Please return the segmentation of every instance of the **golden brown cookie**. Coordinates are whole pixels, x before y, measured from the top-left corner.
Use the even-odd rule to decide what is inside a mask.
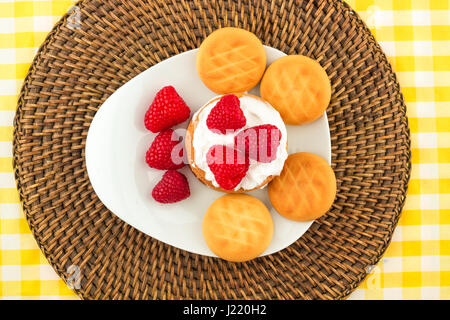
[[[228,194],[219,198],[213,202],[206,212],[203,220],[202,227],[203,235],[208,246],[216,255],[226,260],[234,262],[241,262],[250,260],[259,256],[265,251],[272,239],[273,233],[273,223],[272,218],[268,210],[260,200],[254,197],[243,194]]]
[[[237,92],[245,92],[257,85],[263,75],[266,65],[266,56],[264,48],[260,40],[252,33],[243,29],[228,27],[217,30],[211,33],[202,43],[197,54],[196,64],[198,73],[201,79],[206,86],[214,92],[223,94]]]
[[[286,124],[297,125],[311,122],[319,118],[324,112],[329,104],[331,97],[331,88],[330,81],[326,72],[317,61],[302,55],[289,55],[281,58],[272,63],[267,69],[262,79],[260,89],[261,97],[268,101],[272,106],[278,110]]]
[[[317,219],[326,213],[331,207],[336,195],[336,179],[333,170],[325,160],[319,156],[311,153],[297,153],[289,155],[285,163],[281,175],[273,179],[268,188],[268,193],[272,204],[277,211],[286,218],[297,221],[307,221]]]

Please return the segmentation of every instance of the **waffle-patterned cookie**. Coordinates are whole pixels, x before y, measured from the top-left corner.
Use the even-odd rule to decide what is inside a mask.
[[[324,159],[317,155],[310,153],[296,153],[289,156],[286,161],[281,175],[272,180],[268,188],[268,192],[271,202],[274,207],[280,214],[289,219],[299,221],[307,221],[316,219],[325,214],[331,207],[336,194],[336,179],[333,170]]]
[[[320,65],[317,61],[301,55],[290,55],[277,60],[269,66],[261,82],[261,97],[268,101],[273,106],[278,110],[286,124],[298,125],[314,121],[320,117],[324,112],[329,104],[331,96],[331,88],[330,81],[325,70]]]
[[[236,262],[243,262],[258,257],[268,247],[273,235],[273,223],[272,218],[268,210],[260,200],[254,197],[244,194],[227,194],[214,201],[208,209],[204,217],[202,225],[203,234],[208,247],[218,256],[226,260]]]
[[[252,33],[243,29],[227,27],[215,31],[208,36],[202,43],[198,51],[196,63],[198,74],[205,85],[214,92],[222,94],[228,93],[245,92],[257,85],[263,75],[266,65],[266,56],[264,48],[260,40]]]

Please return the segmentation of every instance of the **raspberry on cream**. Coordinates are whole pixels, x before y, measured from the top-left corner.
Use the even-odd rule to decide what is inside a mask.
[[[280,131],[281,135],[279,145],[276,150],[276,155],[273,161],[266,163],[260,162],[254,159],[249,159],[250,163],[248,170],[244,178],[234,187],[233,191],[248,191],[257,188],[262,188],[268,183],[270,177],[279,175],[283,168],[284,163],[287,157],[287,132],[283,121],[280,115],[269,103],[258,97],[248,94],[239,94],[240,106],[246,118],[246,125],[239,130],[229,132],[223,134],[210,130],[207,125],[207,118],[211,111],[220,100],[220,96],[209,101],[200,109],[195,113],[192,120],[195,124],[192,138],[193,158],[189,161],[194,170],[199,169],[204,172],[204,179],[208,181],[216,188],[220,188],[219,184],[216,180],[213,173],[207,163],[207,154],[209,149],[215,145],[223,145],[233,147],[235,142],[235,138],[241,131],[252,127],[264,125],[272,125],[277,127]]]

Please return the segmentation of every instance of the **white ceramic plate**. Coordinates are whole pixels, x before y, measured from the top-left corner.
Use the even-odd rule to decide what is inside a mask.
[[[151,196],[151,191],[156,183],[160,180],[164,172],[148,167],[145,161],[145,154],[155,136],[144,127],[144,116],[157,91],[167,85],[173,85],[191,109],[191,115],[216,95],[202,83],[196,72],[196,49],[172,57],[148,69],[126,83],[105,101],[96,114],[91,124],[86,141],[86,162],[89,178],[96,193],[105,206],[122,220],[148,235],[173,246],[198,254],[215,256],[207,246],[202,236],[201,227],[203,215],[212,202],[223,194],[207,187],[194,177],[188,166],[180,170],[188,179],[192,195],[187,199],[174,204],[158,204]],[[320,155],[330,163],[331,159],[331,145],[327,118],[325,113],[321,118],[310,124],[299,126],[287,126],[290,153],[306,151]],[[262,200],[271,212],[274,223],[274,235],[271,243],[263,255],[271,254],[287,247],[303,235],[313,222],[296,222],[285,219],[275,211],[270,203],[266,188],[249,193]],[[268,65],[285,54],[277,49],[266,47]],[[259,96],[259,88],[255,88],[249,92]],[[188,121],[176,127],[186,129]]]

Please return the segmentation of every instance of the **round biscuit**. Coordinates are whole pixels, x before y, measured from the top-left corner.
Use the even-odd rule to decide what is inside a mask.
[[[203,235],[207,245],[217,256],[228,261],[237,262],[242,262],[250,260],[257,257],[263,253],[267,248],[272,239],[274,228],[272,218],[268,209],[259,199],[245,194],[227,194],[215,200],[207,210],[203,219],[202,226]]]
[[[286,124],[297,125],[308,123],[317,119],[323,114],[330,102],[331,96],[331,88],[330,81],[326,72],[317,61],[302,55],[289,55],[276,60],[267,69],[262,79],[260,89],[261,97],[269,102],[280,114]]]
[[[324,159],[317,155],[310,153],[303,152],[289,155],[280,176],[275,177],[268,186],[268,192],[270,200],[275,209],[283,216],[289,219],[297,221],[308,221],[317,219],[326,213],[331,207],[336,195],[336,180],[335,175],[332,169]]]
[[[252,33],[243,29],[238,28],[226,27],[217,30],[211,33],[201,44],[197,54],[196,63],[197,71],[202,81],[208,88],[217,93],[222,94],[237,92],[245,92],[256,86],[261,79],[266,66],[266,55],[265,50],[260,40]]]

